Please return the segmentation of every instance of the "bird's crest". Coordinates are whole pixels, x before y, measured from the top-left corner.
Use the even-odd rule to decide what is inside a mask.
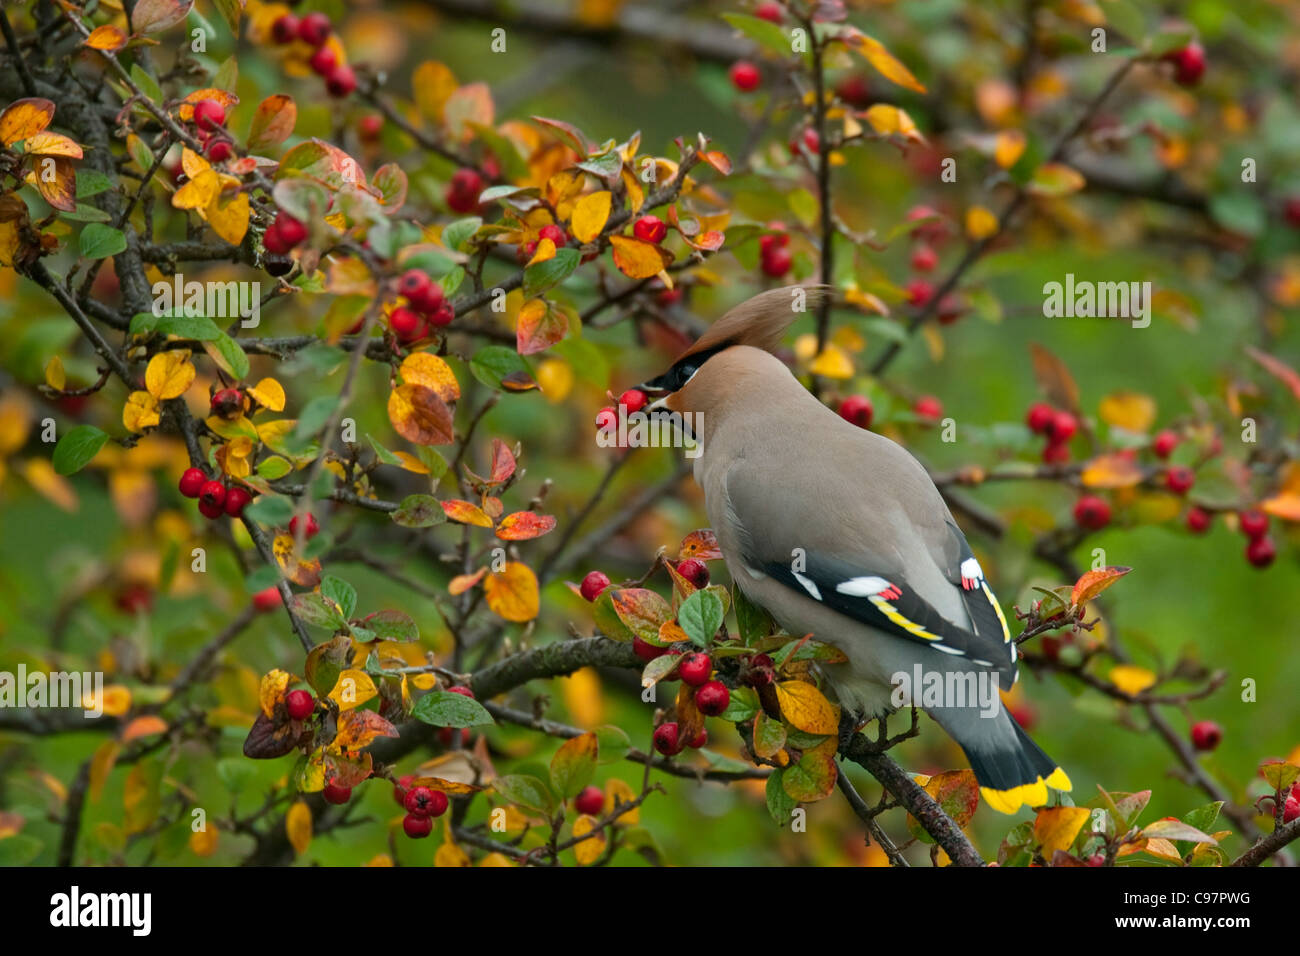
[[[721,348],[737,345],[746,345],[774,353],[790,325],[830,295],[830,287],[822,285],[784,287],[765,291],[735,306],[714,323],[694,344],[679,356],[676,361],[698,354],[715,352]]]

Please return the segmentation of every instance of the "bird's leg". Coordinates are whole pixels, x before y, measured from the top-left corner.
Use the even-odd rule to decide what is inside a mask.
[[[861,716],[850,711],[846,708],[842,708],[838,732],[838,749],[842,752],[847,750],[852,739],[856,735],[861,724]]]

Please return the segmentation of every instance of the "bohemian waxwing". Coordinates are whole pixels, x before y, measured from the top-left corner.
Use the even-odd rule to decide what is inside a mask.
[[[639,387],[653,397],[652,414],[678,413],[700,443],[693,472],[704,493],[707,513],[734,583],[793,636],[808,634],[843,651],[849,662],[824,668],[842,703],[870,719],[913,703],[928,713],[962,746],[989,805],[1004,813],[1047,803],[1048,789],[1070,790],[1069,778],[1026,734],[1002,705],[999,694],[1017,679],[1017,654],[1005,618],[970,547],[924,467],[898,443],[847,422],[811,395],[773,353],[792,320],[823,290],[786,288],[766,291],[733,308],[657,378]]]

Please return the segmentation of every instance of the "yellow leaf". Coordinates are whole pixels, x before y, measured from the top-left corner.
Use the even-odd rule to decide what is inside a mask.
[[[206,212],[220,191],[220,179],[217,173],[209,168],[199,171],[173,195],[172,204],[174,208],[201,210]]]
[[[584,243],[590,242],[600,235],[610,215],[612,200],[612,194],[608,191],[601,191],[584,196],[574,204],[571,222],[571,229],[575,238]]]
[[[1035,841],[1041,846],[1041,853],[1044,858],[1050,860],[1056,850],[1066,851],[1072,845],[1080,830],[1091,815],[1091,811],[1083,807],[1054,807],[1039,810],[1036,816],[1033,829]]]
[[[434,123],[442,123],[445,102],[458,87],[456,79],[449,67],[438,61],[425,61],[416,68],[412,76],[412,84],[415,102],[418,109],[423,116]]]
[[[472,865],[469,857],[459,845],[455,843],[449,832],[446,838],[435,854],[434,867],[468,867]]]
[[[483,857],[479,864],[479,868],[490,867],[514,867],[517,865],[502,853],[498,852],[492,852]]]
[[[148,428],[153,428],[162,420],[159,414],[159,400],[147,392],[134,392],[126,397],[126,405],[122,407],[122,424],[126,426],[127,430],[138,434]]]
[[[232,245],[239,245],[247,232],[249,225],[250,201],[247,192],[240,191],[231,198],[224,198],[224,194],[218,192],[207,207],[205,217],[215,233]]]
[[[130,710],[132,699],[131,691],[123,685],[109,685],[102,688],[102,696],[97,696],[94,691],[89,691],[83,696],[82,705],[85,710],[102,710],[105,715],[117,717],[125,714]]]
[[[997,216],[986,208],[978,205],[972,207],[967,211],[965,219],[965,227],[968,237],[973,240],[978,241],[991,237],[999,231],[999,226]]]
[[[57,474],[51,462],[45,458],[35,458],[25,461],[21,467],[21,473],[35,490],[64,511],[71,513],[77,511],[79,506],[78,498],[71,484],[64,476]]]
[[[189,838],[189,847],[194,854],[202,858],[210,857],[215,853],[218,841],[218,829],[213,823],[205,823],[204,829],[192,832]]]
[[[854,371],[852,362],[845,352],[833,343],[827,343],[821,353],[810,364],[809,369],[812,373],[823,377],[840,380],[844,380],[852,378]]]
[[[259,704],[264,715],[268,718],[273,718],[276,707],[283,699],[288,686],[292,678],[287,672],[279,669],[273,669],[261,678],[258,692]]]
[[[832,703],[812,684],[803,681],[791,680],[776,684],[777,697],[783,718],[797,729],[814,734],[837,734],[839,729],[840,708]]]
[[[286,398],[284,390],[280,383],[274,378],[266,377],[246,390],[249,395],[262,406],[272,411],[282,411],[285,406]]]
[[[55,112],[55,104],[47,99],[37,98],[28,98],[14,101],[0,113],[0,144],[10,146],[16,142],[26,139],[44,130],[50,124]]]
[[[1108,676],[1111,682],[1117,689],[1130,696],[1136,696],[1156,683],[1156,675],[1147,669],[1132,665],[1119,665],[1111,669]]]
[[[486,601],[490,609],[505,620],[516,622],[525,622],[535,618],[539,610],[539,594],[537,577],[530,567],[520,562],[508,562],[502,572],[489,574],[484,585]]]
[[[431,389],[446,403],[450,404],[460,398],[460,388],[454,373],[448,363],[440,357],[427,352],[416,352],[408,356],[401,365],[400,374],[405,383],[422,385]]]
[[[896,84],[920,93],[925,93],[926,89],[907,68],[891,54],[885,46],[875,39],[862,33],[855,28],[849,27],[842,32],[840,37],[850,48],[861,55],[883,76]]]
[[[75,158],[83,158],[83,152],[81,146],[69,138],[60,134],[45,131],[30,137],[24,144],[25,152],[36,155],[57,156]]]
[[[310,844],[312,837],[312,818],[310,809],[307,803],[300,799],[292,805],[286,815],[286,835],[296,854],[300,855],[306,851]]]
[[[575,378],[571,365],[563,359],[545,359],[536,369],[536,379],[544,396],[549,403],[556,404],[562,403],[572,390]]]
[[[122,29],[109,23],[95,28],[84,42],[84,45],[92,49],[115,52],[126,45],[128,38]]]
[[[606,783],[604,813],[609,814],[614,811],[616,804],[631,804],[636,798],[636,794],[630,785],[620,778],[612,778]],[[634,807],[621,813],[615,822],[618,825],[627,825],[632,826],[639,823],[639,807]]]
[[[574,847],[575,857],[580,865],[589,865],[599,860],[605,849],[606,841],[602,830],[595,835],[579,842]],[[596,830],[597,821],[592,817],[584,814],[578,817],[573,824],[573,838],[580,838]]]
[[[615,264],[625,275],[635,279],[646,279],[657,275],[672,262],[671,254],[655,245],[638,239],[617,235],[610,236]]]
[[[881,135],[899,134],[909,139],[919,140],[923,139],[910,115],[903,110],[887,104],[874,104],[865,113],[865,117],[873,129]]]
[[[66,374],[60,357],[56,355],[50,358],[45,367],[44,375],[46,384],[52,388],[61,391],[66,387]]]
[[[1094,488],[1121,488],[1135,486],[1142,481],[1142,470],[1132,458],[1119,454],[1104,454],[1088,462],[1080,474],[1080,481],[1084,486]]]
[[[1026,134],[1019,130],[1004,130],[997,134],[994,152],[994,159],[998,166],[1004,169],[1008,169],[1016,163],[1024,152],[1027,144]]]
[[[196,377],[196,370],[190,359],[190,352],[186,350],[173,350],[159,353],[151,359],[146,369],[145,384],[149,394],[160,401],[175,398],[183,394]]]
[[[378,695],[378,691],[371,677],[362,670],[349,669],[341,672],[335,686],[328,695],[338,706],[341,711],[346,711],[363,705]]]
[[[1157,411],[1155,401],[1148,395],[1131,391],[1118,391],[1109,394],[1102,399],[1099,406],[1099,417],[1108,424],[1132,432],[1143,433],[1149,430],[1155,420]]]
[[[560,680],[561,690],[567,712],[578,726],[587,729],[595,728],[604,721],[604,696],[601,691],[601,682],[596,670],[591,667],[585,667]]]

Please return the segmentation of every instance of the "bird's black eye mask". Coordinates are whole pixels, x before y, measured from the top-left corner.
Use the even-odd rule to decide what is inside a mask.
[[[723,343],[704,351],[688,356],[680,360],[661,375],[636,387],[653,397],[659,397],[680,390],[709,358],[729,347],[731,343]]]

